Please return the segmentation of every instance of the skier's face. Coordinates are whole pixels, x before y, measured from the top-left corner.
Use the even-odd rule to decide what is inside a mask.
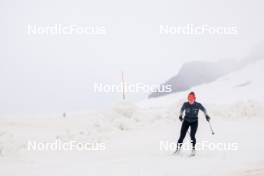
[[[188,101],[191,105],[192,104],[195,102],[195,96],[193,95],[188,95]]]

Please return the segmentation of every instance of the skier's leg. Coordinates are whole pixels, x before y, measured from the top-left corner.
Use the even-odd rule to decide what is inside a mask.
[[[183,121],[183,122],[181,127],[180,136],[177,143],[177,150],[179,150],[182,144],[187,132],[189,127],[189,123],[187,121]]]
[[[191,129],[190,134],[192,144],[193,150],[194,148],[195,150],[196,140],[195,136],[197,131],[198,125],[198,121],[196,122],[194,122],[190,124]]]

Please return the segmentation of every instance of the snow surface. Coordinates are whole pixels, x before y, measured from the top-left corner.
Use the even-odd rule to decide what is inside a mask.
[[[136,104],[128,102],[121,102],[116,104],[111,111],[103,112],[89,111],[67,114],[67,118],[57,117],[38,118],[34,117],[0,118],[0,175],[8,176],[19,175],[23,176],[70,175],[91,175],[136,176],[147,175],[156,176],[195,175],[199,176],[214,175],[264,175],[264,143],[261,138],[264,133],[263,91],[264,85],[262,75],[263,75],[264,61],[259,61],[241,70],[230,74],[212,83],[199,86],[192,89],[197,95],[197,100],[206,106],[212,119],[211,122],[216,134],[211,136],[209,126],[200,112],[199,128],[197,134],[198,142],[207,141],[214,143],[238,143],[238,151],[217,151],[205,150],[197,151],[197,157],[188,157],[190,151],[184,149],[180,155],[171,155],[172,151],[166,151],[160,150],[160,141],[176,142],[178,137],[181,123],[178,119],[179,109],[186,98],[188,91],[159,98],[145,100]],[[44,141],[51,141],[58,140],[67,141],[74,140],[84,142],[105,142],[106,150],[96,151],[27,151],[27,140]],[[187,135],[184,143],[190,143]]]

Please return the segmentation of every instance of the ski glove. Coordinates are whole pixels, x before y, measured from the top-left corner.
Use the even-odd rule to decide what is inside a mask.
[[[207,114],[206,116],[206,119],[209,123],[210,119],[210,118]]]
[[[182,115],[180,115],[179,118],[180,121],[183,121]]]

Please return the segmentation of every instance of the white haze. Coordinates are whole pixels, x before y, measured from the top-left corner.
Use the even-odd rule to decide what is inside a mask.
[[[93,82],[113,83],[121,80],[120,74],[121,70],[125,70],[127,82],[160,83],[175,75],[182,64],[189,61],[198,60],[240,59],[248,55],[253,47],[264,39],[263,31],[264,27],[262,20],[263,15],[263,1],[222,1],[214,2],[209,0],[203,1],[144,1],[136,0],[127,2],[119,0],[87,1],[65,1],[51,0],[41,1],[25,0],[21,1],[11,0],[2,0],[0,7],[1,31],[0,78],[1,82],[0,101],[0,114],[19,113],[43,113],[73,111],[90,108],[107,107],[112,103],[121,99],[121,94],[99,94],[93,92]],[[47,25],[58,24],[105,25],[107,36],[28,36],[26,29],[27,24]],[[239,35],[233,36],[163,36],[159,34],[159,25],[185,25],[188,24],[208,24],[214,26],[224,26],[237,25]],[[138,100],[144,98],[143,93],[130,94],[128,98],[132,100]]]

